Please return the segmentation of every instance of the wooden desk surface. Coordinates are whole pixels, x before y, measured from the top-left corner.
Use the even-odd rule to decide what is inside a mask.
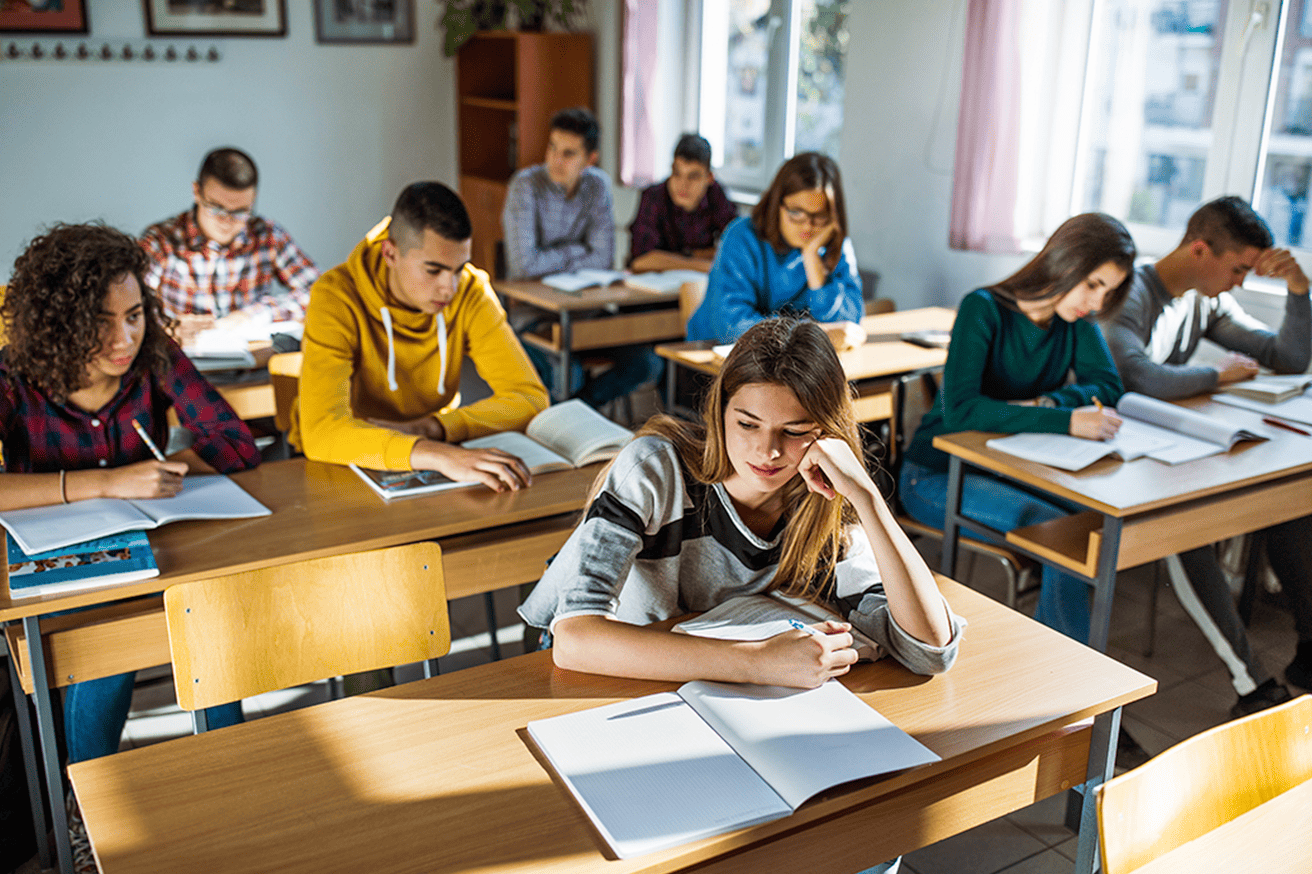
[[[555,669],[548,653],[537,653],[73,765],[69,769],[102,870],[107,873],[192,870],[235,872],[411,871],[416,872],[668,872],[711,859],[713,871],[857,870],[1044,798],[1084,779],[1089,743],[1088,723],[1074,724],[1154,692],[1156,682],[951,581],[940,580],[949,601],[969,622],[955,668],[935,679],[914,676],[889,660],[857,667],[844,682],[872,705],[943,757],[943,762],[826,793],[789,818],[631,860],[606,859],[603,844],[563,788],[555,784],[519,734],[528,721],[673,688],[673,684],[599,677]]]
[[[677,304],[679,296],[677,290],[669,292],[656,292],[635,288],[622,284],[614,284],[603,287],[591,287],[576,293],[564,292],[547,286],[539,281],[520,281],[503,280],[494,282],[494,290],[504,297],[553,312],[570,311],[601,308],[612,304],[621,306],[660,303]]]
[[[1114,517],[1126,517],[1288,477],[1305,477],[1312,473],[1312,439],[1261,423],[1262,414],[1214,402],[1205,397],[1186,402],[1192,408],[1271,438],[1266,441],[1241,443],[1229,452],[1172,466],[1144,457],[1128,463],[1106,458],[1080,471],[1069,472],[986,448],[986,440],[1002,435],[983,432],[966,432],[934,438],[934,445],[971,463]]]
[[[896,339],[895,335],[909,331],[937,329],[950,330],[955,318],[955,310],[939,307],[930,307],[864,317],[861,323],[868,335],[879,339],[869,340],[861,347],[839,354],[849,380],[865,380],[942,367],[946,360],[946,350],[922,347]],[[657,345],[656,353],[683,366],[711,374],[717,373],[723,362],[712,353],[713,342],[689,342]]]
[[[199,520],[170,523],[148,533],[161,576],[124,585],[54,597],[13,600],[0,593],[0,622],[160,591],[170,584],[306,559],[440,538],[488,528],[491,516],[499,526],[580,510],[599,466],[539,475],[528,490],[496,494],[480,485],[385,503],[347,467],[298,459],[267,463],[231,477],[274,512],[270,516],[233,520]]]

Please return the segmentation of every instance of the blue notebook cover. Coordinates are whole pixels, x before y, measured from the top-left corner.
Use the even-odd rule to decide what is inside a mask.
[[[146,532],[135,530],[31,555],[25,553],[6,535],[10,597],[15,599],[64,593],[156,577],[159,573]]]

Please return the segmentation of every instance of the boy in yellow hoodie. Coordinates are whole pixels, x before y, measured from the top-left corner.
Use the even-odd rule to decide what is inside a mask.
[[[468,212],[457,194],[439,182],[415,182],[401,192],[390,215],[371,230],[343,264],[323,274],[313,286],[305,322],[299,398],[292,417],[291,442],[313,460],[393,470],[433,469],[457,481],[481,482],[497,491],[528,486],[531,477],[520,459],[496,450],[467,450],[457,443],[498,431],[522,430],[533,416],[548,405],[548,395],[508,322],[485,273],[469,263],[472,231]],[[458,406],[461,364],[467,354],[492,390],[493,396],[464,407]]]

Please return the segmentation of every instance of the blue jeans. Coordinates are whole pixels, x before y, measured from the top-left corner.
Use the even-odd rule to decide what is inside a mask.
[[[595,408],[628,394],[643,384],[659,381],[663,373],[664,362],[649,345],[633,345],[598,350],[598,354],[611,360],[612,366],[591,380],[585,380],[583,369],[577,357],[571,355],[571,372],[569,382],[569,394],[576,396]],[[554,358],[531,344],[524,344],[525,349],[544,383],[551,389],[554,385],[556,363]]]
[[[135,671],[73,684],[65,690],[64,706],[66,739],[69,764],[114,753],[118,750],[121,736],[127,718],[135,677]],[[216,728],[237,724],[243,721],[241,701],[205,709],[209,727]]]
[[[1018,486],[984,474],[964,473],[961,507],[964,516],[1002,532],[1054,519],[1075,512],[1078,508],[1051,497],[1040,497]],[[1082,643],[1088,641],[1090,621],[1090,586],[1082,580],[1044,565],[1039,601],[1034,619]],[[922,524],[941,529],[945,524],[948,474],[903,459],[899,482],[899,499],[907,513]],[[1000,538],[988,538],[1002,544]]]

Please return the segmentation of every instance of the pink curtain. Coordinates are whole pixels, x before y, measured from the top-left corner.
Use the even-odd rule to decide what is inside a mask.
[[[622,92],[620,152],[620,180],[627,185],[646,185],[654,181],[657,173],[652,113],[655,107],[654,94],[657,63],[657,49],[659,4],[650,0],[625,0],[624,9],[622,51]]]
[[[1021,251],[1015,227],[1020,113],[1020,0],[969,0],[966,29],[949,240],[951,248],[996,253],[1013,253]]]

